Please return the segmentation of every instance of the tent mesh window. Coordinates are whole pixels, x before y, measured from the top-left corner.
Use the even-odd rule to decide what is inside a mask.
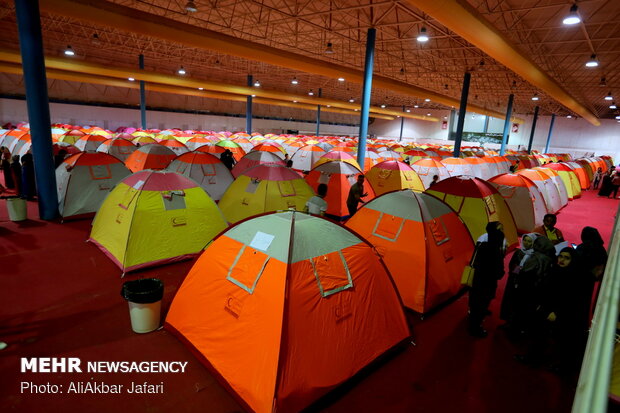
[[[436,245],[440,245],[450,240],[450,238],[446,228],[445,224],[441,218],[435,218],[429,221],[429,225],[430,231],[436,244]]]
[[[215,168],[214,164],[203,164],[202,167],[202,171],[204,176],[215,176],[216,174]]]
[[[253,294],[255,288],[270,258],[271,257],[247,245],[243,245],[239,251],[233,263],[228,272],[226,279],[244,290],[250,294]]]
[[[316,257],[310,259],[316,280],[322,297],[326,297],[339,292],[353,287],[353,284],[350,272],[344,256],[340,250]]]
[[[290,181],[278,181],[278,185],[280,193],[282,197],[286,197],[295,196],[296,192],[292,182]]]
[[[372,235],[376,236],[383,239],[393,242],[397,240],[404,226],[406,220],[403,218],[388,214],[382,212],[377,220],[373,229]]]
[[[165,210],[169,211],[173,210],[186,209],[185,195],[183,191],[161,191],[162,198],[164,205]]]
[[[91,165],[93,166],[89,166],[89,170],[91,178],[94,180],[110,179],[112,176],[111,170],[109,166],[110,165]]]

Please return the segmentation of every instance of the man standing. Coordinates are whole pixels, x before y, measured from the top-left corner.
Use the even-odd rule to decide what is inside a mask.
[[[364,204],[365,202],[361,198],[365,197],[369,194],[364,193],[364,186],[365,176],[361,173],[357,178],[357,182],[351,186],[348,196],[347,201],[347,206],[350,216],[353,216],[356,212],[358,208],[358,205],[360,202]]]

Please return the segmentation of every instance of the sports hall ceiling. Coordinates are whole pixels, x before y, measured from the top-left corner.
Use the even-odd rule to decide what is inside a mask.
[[[367,30],[371,27],[377,28],[372,105],[402,112],[402,106],[422,116],[427,108],[448,109],[458,105],[465,71],[472,73],[469,102],[474,110],[496,114],[505,113],[509,94],[515,94],[514,111],[516,115],[531,114],[539,104],[542,114],[572,115],[586,118],[592,123],[618,114],[604,98],[610,92],[620,101],[620,0],[582,0],[576,2],[582,23],[567,27],[561,22],[574,2],[563,0],[246,0],[195,0],[196,11],[188,12],[187,0],[40,0],[45,56],[69,60],[77,65],[96,64],[118,69],[137,70],[139,54],[144,54],[146,71],[181,79],[176,72],[182,65],[188,74],[181,78],[245,87],[248,73],[261,82],[260,91],[307,97],[322,88],[323,98],[359,106]],[[542,74],[526,74],[510,60],[500,63],[495,52],[503,46],[477,47],[486,34],[457,15],[457,26],[444,11],[456,11],[455,4],[488,27]],[[13,1],[2,0],[0,4],[0,47],[7,52],[18,52],[18,35]],[[231,48],[214,40],[212,32],[224,34]],[[423,26],[431,39],[421,44],[416,38]],[[584,64],[594,53],[600,65],[589,69]],[[1,77],[0,88],[7,89],[14,76]],[[77,55],[69,58],[62,53],[69,44]],[[337,70],[341,70],[346,81],[338,81]],[[153,25],[150,29],[142,27],[141,20]],[[541,98],[537,102],[530,99],[536,94]],[[537,83],[541,76],[550,80]],[[236,47],[243,44],[250,52]],[[566,102],[572,98],[577,106]],[[64,93],[56,87],[56,95]],[[178,30],[171,35],[168,29]]]

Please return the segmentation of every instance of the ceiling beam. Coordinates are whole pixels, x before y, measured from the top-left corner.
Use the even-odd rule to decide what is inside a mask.
[[[79,21],[85,21],[114,28],[126,32],[130,32],[165,40],[191,47],[216,51],[228,55],[232,55],[250,60],[257,61],[336,79],[343,76],[347,81],[362,84],[364,76],[363,71],[256,43],[192,25],[140,11],[136,9],[101,0],[40,0],[41,9],[51,14],[68,16]],[[434,102],[450,107],[459,107],[459,100],[399,81],[374,74],[372,83],[375,87],[390,90],[404,95],[430,99]],[[471,104],[466,108],[470,111],[503,119],[506,114]],[[514,118],[514,121],[522,123],[524,119]]]
[[[555,100],[596,126],[601,125],[597,116],[584,106],[532,60],[520,52],[514,44],[464,0],[406,0],[409,4],[421,10],[461,37],[474,45],[491,57],[498,61],[531,84],[543,91],[551,98]]]
[[[81,73],[47,68],[46,73],[47,77],[51,79],[78,82],[133,89],[139,89],[139,83],[126,80],[98,75]],[[246,97],[234,94],[204,90],[203,91],[192,88],[159,84],[146,83],[145,87],[147,91],[193,96],[241,102],[246,102]],[[304,109],[316,111],[317,106],[315,105],[264,98],[254,98],[252,102],[268,105],[281,106],[298,109]],[[0,62],[0,72],[21,75],[23,75],[23,70],[20,64]],[[355,116],[359,116],[359,113],[353,110],[321,106],[321,110],[327,112],[343,114]],[[371,116],[379,119],[394,120],[396,117],[379,114],[372,114]]]

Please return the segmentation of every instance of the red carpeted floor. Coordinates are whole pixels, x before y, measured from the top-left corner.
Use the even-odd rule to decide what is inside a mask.
[[[107,412],[121,409],[130,412],[233,412],[243,410],[226,391],[180,342],[164,330],[142,335],[131,332],[127,305],[120,295],[121,284],[127,280],[154,276],[163,280],[166,287],[162,308],[165,314],[175,292],[191,266],[191,261],[157,268],[120,278],[120,271],[97,248],[86,242],[90,225],[89,221],[75,221],[62,224],[31,219],[38,216],[36,203],[29,203],[30,220],[20,223],[9,222],[4,201],[0,201],[0,338],[9,346],[0,352],[0,412],[80,411]],[[317,404],[311,409],[329,412],[547,412],[570,412],[576,379],[559,377],[549,372],[520,365],[513,360],[513,355],[521,350],[507,339],[501,330],[497,330],[499,299],[494,300],[491,317],[485,321],[490,337],[474,340],[465,332],[466,295],[424,319],[410,312],[408,317],[413,327],[416,345],[408,345],[383,359]],[[82,362],[111,360],[120,361],[170,360],[189,361],[187,371],[182,374],[138,373],[134,374],[42,373],[20,373],[20,357],[80,357]],[[618,204],[617,200],[599,198],[587,191],[582,198],[572,202],[559,214],[558,225],[570,242],[579,243],[579,234],[584,224],[597,227],[607,242],[610,236]],[[130,382],[164,383],[164,395],[65,394],[69,383],[90,381],[129,386]],[[41,394],[21,393],[20,386],[24,383],[63,385],[64,394]]]

